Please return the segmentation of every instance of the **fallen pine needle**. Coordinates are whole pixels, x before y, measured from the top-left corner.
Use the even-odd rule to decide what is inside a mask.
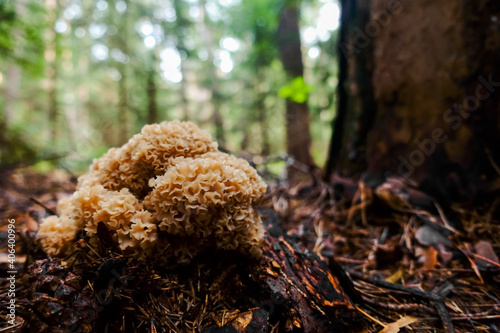
[[[381,322],[377,319],[367,313],[360,308],[358,307],[355,308],[362,314],[371,320],[383,327],[387,327],[387,324],[385,324]]]
[[[394,322],[386,325],[379,333],[396,333],[400,331],[400,329],[413,323],[417,321],[417,318],[412,317],[408,316],[405,316]]]

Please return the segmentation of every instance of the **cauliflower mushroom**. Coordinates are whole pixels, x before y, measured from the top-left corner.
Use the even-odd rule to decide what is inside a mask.
[[[97,247],[97,225],[103,222],[123,253],[145,258],[161,254],[165,261],[174,261],[178,263],[187,263],[196,255],[208,249],[235,250],[253,257],[259,257],[263,231],[259,214],[255,208],[266,189],[266,185],[247,161],[218,151],[216,142],[212,141],[210,134],[190,122],[171,121],[145,126],[140,133],[134,136],[122,147],[110,149],[107,153],[93,162],[88,173],[79,178],[76,191],[71,197],[59,201],[57,209],[58,216],[50,216],[43,220],[38,233],[44,248],[50,255],[63,257],[75,249],[73,243],[78,231],[87,237],[91,246]]]

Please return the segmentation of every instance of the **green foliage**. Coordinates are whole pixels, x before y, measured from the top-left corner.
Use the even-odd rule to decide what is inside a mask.
[[[6,168],[23,164],[24,163],[29,163],[33,162],[38,158],[35,150],[24,135],[20,129],[13,129],[5,130],[5,124],[0,118],[0,169]]]
[[[266,165],[267,167],[268,172],[275,176],[279,176],[280,175],[285,171],[286,167],[286,162],[281,160],[277,160],[269,163]]]
[[[0,54],[4,55],[4,56],[12,52],[13,42],[11,38],[10,38],[13,26],[16,18],[15,13],[12,2],[8,2],[5,0],[0,0]]]
[[[54,170],[54,164],[49,161],[39,161],[33,165],[33,170],[38,173],[45,174],[43,173],[48,173],[53,170]]]
[[[20,65],[32,75],[39,76],[42,74],[44,65],[43,53],[44,49],[43,32],[46,26],[45,12],[42,6],[35,2],[28,1],[17,4],[13,1],[0,0],[0,53],[5,60],[10,60]],[[22,14],[17,12],[21,10]]]
[[[11,115],[6,132],[10,139],[21,138],[27,148],[15,144],[17,160],[25,158],[34,151],[43,151],[48,155],[64,155],[66,160],[60,162],[71,169],[86,168],[90,160],[138,131],[147,121],[152,98],[148,78],[154,78],[156,92],[157,120],[188,119],[216,134],[214,110],[219,111],[227,148],[236,153],[241,150],[254,154],[262,154],[266,139],[269,149],[266,153],[275,156],[284,154],[286,124],[283,97],[299,103],[307,102],[310,106],[313,135],[313,153],[319,163],[323,160],[334,105],[335,73],[334,37],[304,45],[305,75],[288,82],[278,57],[276,32],[279,12],[285,1],[261,0],[244,1],[232,0],[179,0],[159,1],[143,0],[125,1],[121,0],[91,1],[72,0],[58,1],[59,7],[47,11],[45,1],[0,0],[0,78],[0,108],[10,105]],[[302,0],[302,27],[314,27],[320,2]],[[8,73],[13,64],[20,68],[21,80],[13,95],[5,96]],[[322,54],[313,60],[305,54],[310,47],[318,47]],[[56,123],[50,124],[49,110],[56,105]],[[231,37],[238,46],[229,49],[222,41]],[[146,46],[146,38],[154,37],[154,43]],[[179,56],[165,58],[165,50]],[[230,68],[222,66],[223,61],[230,61]],[[174,71],[177,77],[174,81],[169,71]],[[56,140],[50,140],[53,131]]]
[[[282,1],[256,0],[250,1],[242,1],[241,5],[235,8],[231,12],[232,21],[231,26],[231,33],[241,39],[250,39],[252,43],[252,47],[248,50],[247,57],[244,64],[254,68],[263,68],[269,66],[278,57],[276,46],[276,31],[278,23],[278,14],[282,5]]]
[[[306,103],[308,95],[311,91],[311,87],[305,83],[304,77],[300,76],[295,78],[288,84],[279,89],[279,96],[290,100],[294,102],[301,103]]]

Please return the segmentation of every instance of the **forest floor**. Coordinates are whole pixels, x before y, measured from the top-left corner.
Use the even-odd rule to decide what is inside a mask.
[[[399,179],[390,179],[374,187],[337,177],[329,184],[313,178],[292,187],[285,185],[271,187],[264,206],[276,214],[285,233],[304,248],[316,254],[324,262],[337,261],[353,282],[354,291],[348,293],[352,299],[356,299],[355,312],[359,319],[354,332],[498,332],[500,328],[500,249],[499,197],[481,207],[467,207],[461,206],[441,207],[428,196]],[[239,264],[235,262],[231,269],[218,268],[203,274],[197,266],[198,286],[183,287],[183,273],[164,281],[162,290],[172,290],[171,299],[184,296],[186,304],[173,304],[168,300],[151,299],[143,301],[144,306],[140,307],[129,301],[122,311],[136,311],[138,321],[137,331],[152,332],[170,331],[197,332],[210,325],[221,326],[231,324],[233,329],[223,332],[232,332],[245,327],[255,316],[248,318],[245,314],[255,308],[248,299],[222,292],[217,295],[208,292],[199,297],[203,290],[211,291],[229,276],[237,275]],[[41,219],[47,215],[47,210],[54,210],[58,199],[73,193],[76,181],[61,170],[44,176],[24,169],[5,172],[0,179],[0,269],[2,277],[7,275],[9,261],[8,252],[8,221],[14,218],[17,235],[16,265],[21,275],[26,272],[25,261],[32,263],[34,259],[43,258],[34,236]],[[168,329],[160,329],[162,322],[153,322],[151,311],[164,311],[159,304],[171,304],[165,324]],[[282,331],[287,327],[300,327],[297,323],[278,325],[280,318],[269,316],[276,323],[269,331]],[[0,332],[8,331],[6,307],[0,308]],[[0,286],[0,302],[7,302],[8,283],[3,277]],[[17,275],[16,288],[21,291],[28,288],[29,280]],[[27,320],[34,320],[18,314],[15,327],[19,332]],[[20,299],[18,306],[28,309],[31,299]],[[206,287],[199,281],[203,278],[208,281]],[[127,299],[126,292],[121,291],[122,299]],[[244,290],[242,281],[237,290]],[[196,320],[186,319],[190,315]],[[211,307],[208,303],[218,304]]]

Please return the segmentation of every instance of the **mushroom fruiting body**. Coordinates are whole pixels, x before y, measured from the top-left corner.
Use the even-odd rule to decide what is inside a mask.
[[[266,189],[266,185],[247,161],[218,151],[216,142],[212,141],[210,134],[189,122],[172,121],[144,126],[140,134],[134,136],[122,147],[110,149],[104,156],[95,160],[87,173],[79,178],[76,192],[70,198],[59,201],[57,209],[58,216],[49,216],[42,223],[38,234],[47,253],[57,256],[67,256],[74,248],[73,242],[79,229],[87,237],[90,245],[98,248],[98,223],[102,221],[123,253],[145,258],[156,254],[168,261],[187,263],[197,254],[207,249],[235,250],[254,257],[259,257],[263,231],[260,217],[255,208]]]

